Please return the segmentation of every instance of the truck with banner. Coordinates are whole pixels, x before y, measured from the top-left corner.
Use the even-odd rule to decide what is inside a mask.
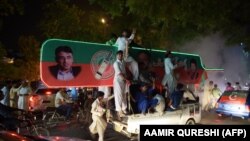
[[[57,39],[49,39],[43,43],[41,50],[40,73],[42,82],[49,87],[55,88],[64,87],[92,87],[107,86],[112,87],[113,85],[114,73],[113,64],[116,58],[117,47],[103,44]],[[165,111],[161,116],[157,113],[144,115],[134,113],[131,115],[127,116],[127,122],[125,123],[115,119],[112,119],[111,121],[115,130],[119,132],[124,133],[129,136],[139,133],[139,128],[140,124],[194,124],[199,122],[201,118],[201,110],[197,93],[204,84],[207,77],[207,70],[223,70],[221,69],[206,69],[203,64],[200,55],[177,52],[172,52],[173,58],[173,64],[181,67],[176,68],[174,71],[175,77],[177,81],[186,84],[190,89],[196,93],[196,97],[192,92],[192,95],[186,97],[193,97],[193,100],[181,104],[181,108],[174,112],[169,112]],[[131,47],[129,50],[129,55],[133,57],[137,61],[139,69],[140,75],[146,79],[152,76],[155,78],[156,87],[160,90],[164,89],[161,83],[165,72],[164,69],[164,61],[166,50],[149,49],[137,47]],[[132,75],[128,71],[127,75],[132,79]]]
[[[41,52],[40,65],[40,77],[44,84],[48,87],[88,87],[109,86],[113,86],[113,80],[114,74],[113,63],[116,58],[117,47],[103,44],[86,42],[66,40],[60,39],[49,39],[42,44]],[[185,64],[175,70],[175,76],[177,81],[181,82],[185,84],[192,84],[197,85],[203,84],[207,77],[207,70],[214,70],[212,69],[206,69],[203,64],[200,56],[195,54],[190,54],[178,52],[172,52],[173,56],[173,62],[174,64],[178,63]],[[165,50],[147,49],[146,48],[132,47],[129,53],[138,63],[140,72],[144,71],[148,71],[156,77],[156,84],[160,87],[162,79],[164,75],[164,62]],[[65,58],[61,58],[58,56],[58,52],[63,49],[71,53],[71,56],[65,56]],[[63,68],[65,69],[69,68],[69,74],[64,74],[59,70]]]

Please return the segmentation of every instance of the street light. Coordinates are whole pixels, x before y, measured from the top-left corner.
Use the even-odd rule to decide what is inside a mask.
[[[106,22],[104,18],[101,18],[101,23],[105,24]]]

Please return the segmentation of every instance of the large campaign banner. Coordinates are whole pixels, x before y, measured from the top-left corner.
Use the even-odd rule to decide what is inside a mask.
[[[117,52],[117,48],[112,46],[108,46],[103,44],[98,44],[67,40],[55,39],[50,39],[43,43],[41,50],[41,56],[40,71],[41,79],[47,86],[52,87],[63,87],[67,86],[78,87],[82,86],[91,87],[99,86],[103,85],[110,86],[113,84],[113,79],[114,71],[112,66],[115,59],[115,53]],[[68,73],[66,73],[63,70],[69,69]],[[66,52],[66,54],[60,54],[60,52]]]
[[[41,53],[40,66],[40,70],[41,80],[49,87],[86,87],[109,86],[113,86],[113,81],[114,73],[113,64],[116,58],[117,47],[103,44],[76,41],[57,39],[49,39],[42,44]],[[207,78],[205,70],[202,63],[199,55],[182,53],[178,52],[172,52],[173,56],[173,64],[182,64],[175,71],[175,76],[178,81],[184,83],[190,83],[194,84],[199,83]],[[145,49],[147,48],[131,47],[129,53],[138,63],[140,72],[148,72],[151,74],[153,73],[156,79],[159,86],[164,75],[164,66],[165,50]]]

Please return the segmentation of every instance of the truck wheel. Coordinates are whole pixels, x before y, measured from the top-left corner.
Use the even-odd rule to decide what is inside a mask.
[[[195,125],[195,121],[193,119],[189,119],[186,123],[186,125]]]

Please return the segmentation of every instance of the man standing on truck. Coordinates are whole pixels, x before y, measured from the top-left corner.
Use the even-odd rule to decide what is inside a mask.
[[[126,89],[126,84],[130,83],[128,79],[126,77],[125,63],[123,59],[123,50],[122,52],[121,50],[116,53],[117,60],[116,60],[113,65],[115,73],[113,83],[114,92],[115,102],[116,111],[118,112],[118,117],[123,117],[127,112],[126,113],[127,106]]]
[[[169,109],[168,107],[168,111],[175,111],[178,107],[179,109],[179,105],[180,105],[182,98],[183,100],[184,90],[184,85],[182,83],[178,83],[176,87],[176,90],[171,94],[170,98],[170,102],[168,103]]]
[[[138,80],[139,75],[139,71],[138,64],[131,56],[130,57],[128,53],[129,51],[129,44],[131,43],[135,36],[136,31],[137,30],[133,29],[132,33],[129,38],[128,36],[128,32],[127,30],[123,30],[122,35],[119,37],[117,39],[115,44],[118,45],[118,51],[123,51],[124,55],[125,62],[128,64],[128,67],[133,76],[133,80]]]
[[[172,55],[171,51],[167,51],[165,55],[164,66],[165,70],[165,74],[162,81],[162,85],[166,88],[166,93],[165,98],[169,97],[170,95],[174,90],[176,83],[176,81],[174,75],[174,69],[177,68],[177,65],[174,66],[171,60],[172,56]]]

